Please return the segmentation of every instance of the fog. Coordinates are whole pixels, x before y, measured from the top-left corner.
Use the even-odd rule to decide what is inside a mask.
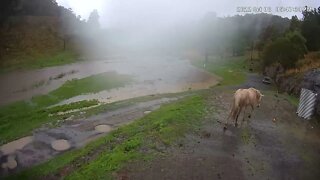
[[[97,9],[101,16],[101,24],[106,27],[119,27],[142,26],[146,26],[150,25],[155,26],[168,25],[177,23],[184,21],[196,20],[202,17],[208,12],[216,12],[218,17],[230,16],[238,14],[244,15],[246,12],[237,12],[237,7],[271,7],[272,9],[271,13],[285,17],[290,17],[294,15],[301,17],[301,12],[277,12],[276,7],[300,7],[309,6],[314,8],[318,7],[319,3],[317,0],[309,0],[305,1],[297,0],[286,1],[280,0],[226,0],[224,1],[216,0],[155,0],[151,1],[147,0],[132,0],[128,1],[124,0],[95,0],[89,1],[67,0],[56,0],[59,4],[68,8],[72,8],[75,13],[85,19],[87,19],[90,13],[93,9]]]
[[[318,5],[316,0],[300,1],[287,1],[275,0],[271,1],[243,0],[228,0],[224,1],[214,0],[158,0],[154,1],[144,0],[132,0],[128,1],[122,0],[98,0],[88,1],[66,0],[57,0],[58,4],[72,9],[76,15],[80,15],[82,20],[86,21],[91,13],[94,9],[98,10],[100,27],[105,31],[101,32],[89,32],[91,37],[87,38],[95,44],[103,45],[103,52],[113,53],[121,48],[124,49],[138,49],[150,52],[151,50],[162,51],[165,49],[172,51],[174,46],[176,49],[186,48],[186,45],[199,48],[199,44],[203,46],[205,43],[200,41],[204,39],[210,39],[205,32],[210,32],[219,31],[218,34],[211,33],[212,39],[211,44],[218,43],[216,37],[221,36],[220,32],[226,32],[230,33],[229,35],[223,34],[223,36],[227,36],[223,41],[232,41],[235,31],[240,28],[236,23],[239,21],[222,23],[214,22],[214,17],[223,18],[239,15],[264,13],[288,17],[295,15],[301,19],[302,15],[301,11],[304,6],[315,7]],[[256,19],[254,24],[248,23],[248,29],[253,28],[257,31],[252,34],[258,35],[262,29],[269,25],[265,20]],[[260,7],[265,10],[259,12],[255,12],[254,7]],[[299,9],[287,9],[279,12],[278,7],[293,8]],[[92,49],[93,45],[86,41]],[[238,9],[243,7],[251,9]],[[94,38],[98,42],[93,42]],[[96,50],[101,48],[95,47]],[[250,40],[254,37],[250,38],[246,40]]]

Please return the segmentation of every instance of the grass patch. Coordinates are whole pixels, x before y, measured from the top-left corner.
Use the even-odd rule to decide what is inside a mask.
[[[114,72],[107,72],[91,76],[81,79],[76,79],[69,81],[65,82],[61,87],[47,94],[49,95],[33,97],[32,102],[39,106],[46,106],[54,104],[58,102],[78,95],[99,92],[99,91],[122,87],[129,83],[133,80],[130,76],[126,75],[121,75]]]
[[[0,73],[3,73],[15,70],[22,69],[36,69],[46,67],[56,66],[73,63],[79,61],[78,57],[79,56],[74,53],[70,51],[63,51],[52,55],[33,57],[27,57],[19,58],[15,60],[5,61],[4,62],[0,64]]]
[[[206,65],[205,69],[203,63],[203,60],[196,60],[192,62],[192,64],[207,71],[215,74],[223,78],[222,82],[219,84],[224,85],[235,85],[242,84],[246,79],[246,71],[245,67],[246,63],[245,56],[241,56],[237,57],[230,57],[226,59],[215,59],[211,57]]]
[[[51,174],[55,174],[67,166],[75,168],[67,175],[66,179],[104,179],[112,177],[112,173],[120,169],[127,162],[140,159],[150,159],[151,152],[140,152],[141,147],[157,147],[153,144],[171,145],[186,133],[194,129],[199,126],[205,111],[205,102],[203,96],[195,95],[178,101],[161,107],[161,108],[130,124],[119,128],[108,135],[90,143],[81,149],[71,151],[57,157],[45,163],[36,166],[30,169],[24,171],[14,176],[9,177],[9,179],[31,179],[40,178]],[[83,162],[84,157],[91,157],[91,161]],[[103,147],[103,150],[96,155],[95,152]]]
[[[241,130],[241,139],[244,144],[249,144],[251,140],[251,135],[250,131],[247,127]]]
[[[296,97],[292,95],[286,94],[284,95],[287,100],[293,105],[297,107],[298,107],[299,103],[299,98]]]
[[[65,99],[73,97],[78,95],[97,92],[102,90],[121,87],[133,80],[128,75],[121,75],[114,73],[103,73],[101,74],[95,75],[82,79],[77,79],[70,81],[68,81],[59,88],[51,92],[47,95],[37,96],[28,101],[20,101],[4,107],[0,107],[0,144],[3,144],[7,142],[16,138],[21,137],[28,134],[34,129],[39,127],[43,124],[52,121],[56,120],[62,117],[49,117],[50,112],[47,108],[48,106],[53,105]],[[88,105],[96,103],[92,101],[88,102],[87,101],[83,101],[78,103],[67,106],[61,106],[54,109],[51,111],[58,111],[73,108],[77,108],[88,107]]]

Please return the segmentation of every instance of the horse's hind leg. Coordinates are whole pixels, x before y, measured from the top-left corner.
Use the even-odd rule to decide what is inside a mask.
[[[239,126],[238,125],[237,120],[238,122],[238,118],[241,112],[242,108],[243,107],[240,107],[237,112],[237,114],[235,122],[235,127]]]
[[[246,115],[246,111],[247,107],[245,106],[244,110],[243,117],[241,124],[241,128],[243,123],[244,123]]]

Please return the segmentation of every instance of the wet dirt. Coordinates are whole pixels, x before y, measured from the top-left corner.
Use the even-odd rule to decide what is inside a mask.
[[[45,161],[57,155],[73,149],[80,148],[89,142],[96,139],[121,126],[129,123],[144,116],[145,116],[145,111],[152,111],[158,109],[161,105],[178,99],[178,97],[172,98],[164,98],[166,97],[147,101],[133,104],[114,110],[107,111],[103,113],[89,117],[90,118],[76,119],[67,121],[60,126],[55,128],[41,128],[33,131],[33,136],[26,137],[21,140],[15,141],[1,146],[0,157],[0,164],[3,168],[0,168],[0,176],[5,175],[19,171],[27,167],[30,167]],[[12,166],[16,163],[16,167]]]
[[[222,129],[225,125],[229,110],[232,94],[238,87],[245,87],[253,82],[248,82],[243,85],[235,87],[219,88],[213,89],[207,100],[209,113],[204,120],[203,126],[194,133],[190,133],[184,138],[177,142],[177,146],[165,148],[162,156],[149,162],[139,162],[130,163],[114,175],[116,179],[186,179],[300,179],[318,179],[320,176],[320,129],[309,122],[297,117],[296,113],[296,108],[283,98],[274,96],[272,93],[266,93],[260,108],[255,110],[249,123],[245,122],[241,127],[236,127],[232,124],[227,125],[227,129]],[[262,89],[265,93],[270,87],[255,83],[257,88]],[[255,80],[258,78],[252,74],[249,80]],[[273,122],[275,116],[277,121]]]
[[[25,100],[37,95],[45,94],[61,86],[65,81],[77,78],[81,78],[105,72],[116,72],[120,74],[124,74],[131,75],[135,80],[134,84],[120,88],[93,94],[83,95],[72,98],[61,103],[64,104],[89,99],[98,99],[103,102],[113,102],[126,99],[153,94],[168,93],[174,93],[189,90],[204,89],[216,84],[219,78],[213,75],[192,66],[188,60],[175,57],[128,57],[130,58],[117,59],[113,60],[111,59],[95,61],[89,61],[55,67],[51,67],[37,70],[14,72],[0,75],[0,105],[4,105],[19,100]]]

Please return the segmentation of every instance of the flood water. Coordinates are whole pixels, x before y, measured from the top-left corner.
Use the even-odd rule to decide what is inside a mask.
[[[189,60],[175,57],[120,57],[122,58],[108,59],[104,60],[86,61],[62,66],[52,67],[36,70],[21,71],[8,73],[0,76],[0,105],[5,105],[16,101],[29,99],[34,96],[48,93],[53,90],[59,87],[68,80],[76,78],[82,78],[101,73],[114,71],[120,74],[124,74],[131,75],[135,81],[134,83],[121,88],[104,91],[94,94],[88,94],[70,98],[58,104],[62,104],[84,100],[93,99],[97,99],[103,102],[113,102],[140,96],[155,94],[180,92],[190,90],[205,89],[217,84],[218,78],[191,65]]]

